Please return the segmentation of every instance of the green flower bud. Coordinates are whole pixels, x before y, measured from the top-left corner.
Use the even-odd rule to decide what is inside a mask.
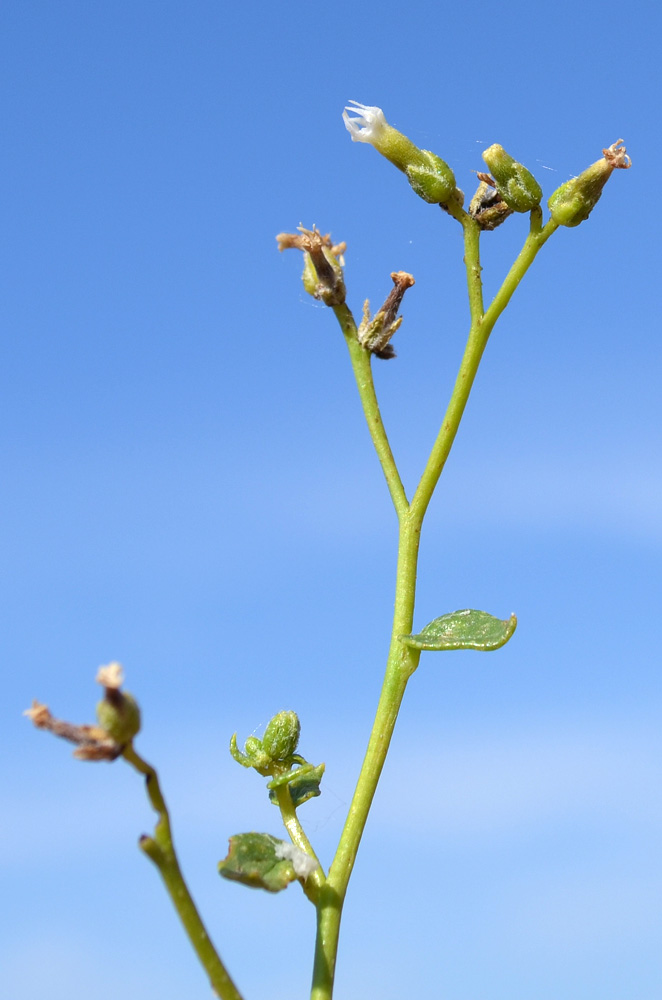
[[[246,739],[244,747],[244,751],[248,756],[255,757],[259,755],[262,750],[262,743],[259,738],[251,736]]]
[[[117,744],[123,745],[129,743],[140,732],[141,722],[140,709],[132,695],[115,688],[107,688],[104,699],[97,704],[97,719],[100,727],[108,733]]]
[[[275,761],[285,761],[296,751],[300,734],[300,723],[295,711],[282,711],[272,718],[267,725],[262,741],[262,749]]]
[[[529,170],[511,156],[498,144],[494,144],[483,152],[482,156],[494,178],[497,190],[508,207],[517,212],[528,212],[540,204],[542,197],[542,189]]]
[[[557,224],[573,228],[586,220],[600,198],[604,187],[614,169],[631,167],[631,161],[624,146],[618,145],[624,141],[620,139],[603,151],[603,158],[597,161],[577,177],[571,179],[560,186],[549,198],[548,205],[552,218]]]
[[[449,166],[435,154],[419,148],[410,140],[387,123],[381,108],[366,106],[352,100],[353,107],[347,107],[343,112],[343,119],[353,141],[370,143],[386,158],[406,175],[415,193],[429,203],[444,204],[453,196],[456,187],[453,172]],[[351,119],[348,113],[352,113],[357,116]]]
[[[270,774],[271,762],[271,756],[263,749],[261,740],[253,736],[248,737],[244,745],[244,752],[239,750],[237,744],[237,733],[232,736],[230,743],[230,752],[234,760],[235,760],[244,767],[256,769],[261,775],[266,776]]]

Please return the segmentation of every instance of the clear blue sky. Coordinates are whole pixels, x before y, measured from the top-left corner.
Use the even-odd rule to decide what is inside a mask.
[[[548,194],[622,135],[635,167],[614,175],[590,221],[549,241],[495,332],[424,537],[417,624],[462,606],[520,616],[518,635],[498,654],[425,654],[411,686],[347,902],[337,999],[652,1000],[661,996],[660,563],[662,540],[659,323],[657,319],[660,13],[652,4],[602,4],[264,3],[7,0],[0,14],[3,156],[2,553],[2,927],[0,951],[4,995],[13,1000],[207,997],[207,987],[136,838],[153,825],[139,779],[127,767],[75,763],[66,746],[32,730],[20,713],[37,696],[66,718],[89,722],[97,696],[97,665],[118,658],[145,714],[139,748],[161,771],[186,872],[214,937],[247,998],[306,996],[314,914],[295,885],[275,898],[221,881],[214,870],[232,832],[280,829],[259,777],[236,766],[226,751],[233,730],[245,737],[286,706],[301,714],[303,754],[328,765],[322,797],[304,807],[309,833],[327,863],[345,815],[381,679],[392,603],[395,519],[362,421],[342,338],[330,313],[303,293],[295,254],[276,254],[275,233],[314,223],[348,243],[346,276],[352,308],[385,298],[393,269],[415,274],[397,341],[398,361],[375,364],[385,420],[410,490],[438,427],[467,329],[459,226],[413,196],[402,176],[366,146],[351,143],[339,117],[348,98],[383,107],[390,122],[452,163],[460,186],[471,193],[484,146],[499,141],[532,169]],[[518,216],[483,240],[486,290],[494,292],[524,236],[526,220]]]

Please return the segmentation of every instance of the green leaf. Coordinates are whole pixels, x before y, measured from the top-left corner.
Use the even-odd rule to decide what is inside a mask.
[[[465,609],[443,615],[429,623],[418,634],[402,635],[398,637],[404,645],[421,650],[446,650],[469,649],[488,651],[500,648],[512,637],[517,625],[517,620],[514,614],[507,620],[503,621],[483,611]]]
[[[312,798],[321,795],[320,786],[321,781],[325,768],[323,763],[297,778],[292,779],[288,784],[293,804],[295,808]],[[269,796],[270,800],[273,804],[278,805],[278,798],[275,789],[269,789]]]
[[[231,836],[229,843],[229,851],[227,857],[218,863],[218,869],[221,876],[254,888],[262,888],[270,892],[279,892],[298,877],[289,858],[278,856],[278,850],[283,844],[291,851],[290,845],[268,834],[254,832]]]

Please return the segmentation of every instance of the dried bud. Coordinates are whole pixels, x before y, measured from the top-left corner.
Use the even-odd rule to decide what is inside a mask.
[[[386,122],[383,112],[380,108],[363,105],[352,100],[343,112],[343,121],[353,141],[369,143],[379,152],[406,175],[415,193],[429,203],[444,204],[453,196],[455,189],[455,177],[450,167],[434,153],[420,148]],[[350,118],[351,113],[357,117]]]
[[[393,348],[389,342],[402,323],[402,317],[396,317],[407,289],[416,283],[412,275],[402,271],[392,273],[391,277],[395,286],[376,315],[371,319],[367,299],[364,305],[363,319],[357,331],[358,340],[361,345],[381,359],[390,359],[396,356]]]
[[[103,728],[87,725],[77,725],[55,718],[45,704],[34,701],[32,707],[24,712],[37,728],[45,730],[76,745],[74,756],[82,760],[97,761],[102,760],[111,761],[117,758],[122,751],[122,747],[110,737],[109,733]]]
[[[342,268],[342,256],[346,248],[344,243],[333,245],[329,234],[323,236],[315,227],[310,231],[298,226],[300,235],[287,233],[278,234],[277,239],[280,251],[291,248],[303,250],[305,257],[303,280],[306,291],[329,306],[343,305],[346,293]]]
[[[614,143],[603,151],[603,158],[597,161],[578,176],[564,183],[549,197],[548,204],[552,218],[557,224],[572,228],[586,220],[600,198],[605,184],[615,169],[630,168],[631,162],[621,138]]]
[[[516,212],[528,212],[540,204],[542,197],[542,189],[529,170],[511,156],[498,144],[494,144],[482,153],[482,157],[488,166],[494,178],[497,190],[509,208]]]
[[[480,182],[477,190],[469,205],[469,213],[478,223],[482,230],[493,230],[503,223],[512,213],[512,209],[506,204],[496,186],[496,182],[490,174],[478,172],[478,177]]]
[[[300,734],[300,723],[295,711],[282,711],[271,719],[266,728],[262,741],[262,748],[270,757],[274,761],[286,761],[297,750]]]

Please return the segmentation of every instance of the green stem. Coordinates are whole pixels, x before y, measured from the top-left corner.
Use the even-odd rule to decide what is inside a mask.
[[[346,891],[369,812],[386,757],[408,680],[418,665],[420,650],[410,649],[399,642],[398,636],[412,630],[417,560],[420,529],[407,515],[401,523],[396,586],[396,601],[391,642],[384,681],[368,746],[352,801],[336,854],[318,902],[316,946],[311,1000],[329,1000],[332,994],[341,915]]]
[[[317,903],[321,889],[325,882],[325,876],[318,858],[300,822],[294,805],[289,787],[286,785],[276,786],[275,790],[282,819],[288,833],[294,845],[314,859],[318,865],[317,869],[310,874],[303,884],[304,892],[313,903]]]
[[[408,508],[407,498],[382,420],[375,391],[371,365],[371,353],[360,345],[357,338],[357,328],[351,310],[345,304],[333,308],[345,336],[360,398],[372,441],[384,473],[391,498],[397,514],[400,518]]]
[[[379,457],[399,521],[399,544],[395,604],[391,642],[383,685],[368,746],[346,822],[330,872],[319,896],[317,907],[317,934],[311,1000],[329,1000],[332,994],[342,906],[360,842],[374,795],[384,764],[408,679],[417,667],[421,652],[401,645],[397,637],[412,630],[420,525],[412,522],[405,493],[381,418],[374,388],[369,353],[356,341],[356,326],[348,308],[343,306],[335,309],[345,335],[362,404],[375,449]]]
[[[168,812],[155,769],[138,755],[130,743],[123,752],[124,759],[146,777],[146,788],[150,803],[159,816],[153,837],[142,836],[139,843],[140,847],[158,868],[176,911],[200,962],[208,975],[212,989],[223,1000],[243,1000],[211,941],[186,884],[176,856]]]
[[[516,288],[543,245],[559,226],[551,220],[541,228],[541,209],[531,212],[531,228],[523,247],[486,312],[482,313],[482,296],[475,292],[476,275],[480,274],[477,234],[473,231],[476,224],[469,218],[463,223],[465,238],[465,262],[471,310],[471,326],[464,354],[444,419],[417,489],[411,502],[411,512],[422,520],[455,439],[485,347],[496,322],[508,304]]]
[[[479,248],[480,229],[476,222],[458,206],[448,206],[448,211],[463,225],[465,261],[471,322],[468,340],[445,417],[412,501],[408,503],[380,416],[373,384],[368,353],[356,342],[356,327],[350,311],[344,306],[335,309],[347,341],[363,408],[399,519],[399,542],[394,619],[385,676],[367,749],[340,841],[325,884],[321,890],[317,906],[317,933],[311,1000],[331,1000],[342,910],[349,881],[369,812],[384,764],[408,680],[418,665],[420,652],[403,646],[397,637],[412,631],[420,534],[424,516],[455,438],[490,333],[538,251],[557,227],[551,220],[542,228],[540,209],[532,211],[530,232],[521,251],[489,308],[484,311]]]
[[[504,281],[485,314],[483,322],[490,333],[497,320],[508,304],[514,292],[539,251],[545,243],[558,228],[558,224],[551,217],[546,224],[542,226],[542,211],[539,207],[531,212],[531,220],[530,231],[522,249],[517,257]]]

